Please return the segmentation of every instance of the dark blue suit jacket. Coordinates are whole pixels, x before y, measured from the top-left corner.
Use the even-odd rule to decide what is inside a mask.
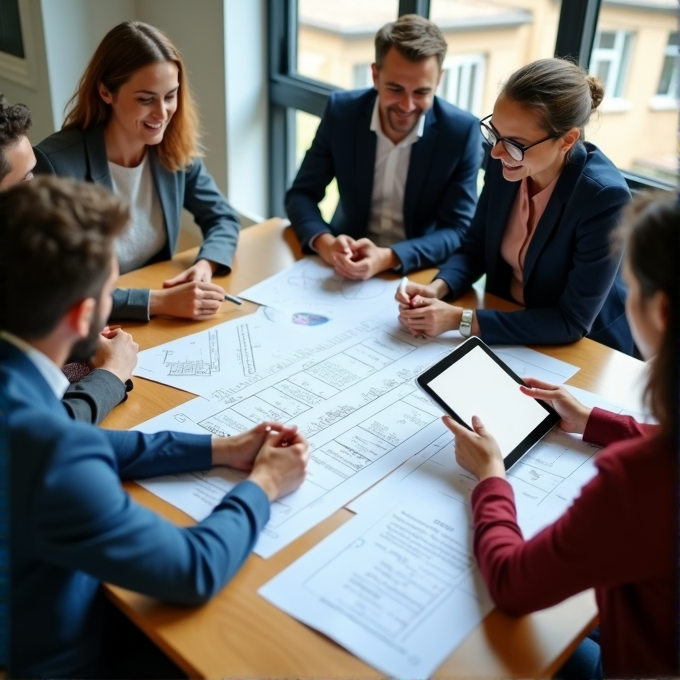
[[[210,468],[211,456],[210,436],[164,433],[145,435],[135,432],[101,430],[93,426],[74,423],[32,362],[12,345],[0,339],[0,409],[3,441],[9,443],[10,467],[10,656],[12,677],[80,677],[97,673],[103,626],[103,601],[99,582],[104,581],[169,601],[189,605],[202,604],[221,589],[246,559],[269,516],[269,503],[263,491],[250,481],[239,484],[207,519],[191,528],[179,528],[131,500],[121,487],[120,480]]]
[[[240,225],[237,217],[199,157],[185,170],[171,172],[159,161],[155,147],[149,146],[148,150],[152,177],[160,200],[168,238],[165,247],[146,264],[171,259],[177,245],[181,223],[182,208],[186,208],[193,216],[203,235],[204,240],[196,259],[208,259],[221,265],[216,274],[228,274],[237,244]],[[113,186],[108,164],[103,126],[99,125],[84,131],[74,128],[61,130],[47,137],[34,148],[37,161],[36,172],[40,174],[55,174],[104,185],[112,192]],[[148,320],[149,291],[145,289],[117,289],[114,293],[114,305],[111,319]]]
[[[442,263],[457,247],[473,216],[477,197],[477,176],[481,159],[481,137],[477,118],[436,97],[433,106],[426,112],[423,135],[412,147],[405,191],[403,212],[406,240],[391,246],[401,261],[404,273]],[[376,133],[369,129],[377,91],[371,90],[336,92],[331,95],[314,140],[286,197],[286,211],[305,251],[310,253],[309,240],[320,233],[346,234],[356,239],[364,237],[369,224],[377,140]],[[336,177],[339,191],[339,203],[329,226],[324,222],[318,207],[327,186]]]
[[[631,355],[633,342],[625,315],[626,289],[619,276],[620,255],[612,255],[610,238],[624,208],[632,198],[620,171],[593,144],[576,144],[560,176],[527,250],[524,266],[524,297],[526,309],[513,312],[480,309],[477,313],[482,339],[489,344],[555,344],[570,343],[586,336]],[[500,254],[501,243],[511,209],[520,184],[503,179],[500,161],[490,158],[487,168],[485,183],[474,219],[459,249],[442,267],[437,277],[447,282],[453,298],[459,297],[483,274],[487,275],[486,291],[510,301],[511,270]]]

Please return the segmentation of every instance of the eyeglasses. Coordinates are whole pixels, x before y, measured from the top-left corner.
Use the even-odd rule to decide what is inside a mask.
[[[482,135],[487,142],[493,147],[501,141],[504,148],[509,155],[516,161],[522,161],[527,150],[537,145],[554,138],[552,135],[529,145],[524,146],[513,140],[501,137],[491,123],[485,123],[491,118],[493,113],[480,121],[480,128]]]

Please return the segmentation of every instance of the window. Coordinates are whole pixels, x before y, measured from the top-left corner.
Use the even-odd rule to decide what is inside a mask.
[[[478,54],[470,55],[456,55],[447,57],[444,63],[444,73],[439,94],[445,99],[459,107],[480,117],[482,116],[482,98],[484,82],[485,59],[484,55]]]
[[[0,51],[5,53],[22,59],[25,57],[24,48],[22,37],[18,0],[0,0]]]
[[[606,81],[606,97],[585,136],[599,146],[619,168],[672,182],[677,175],[675,95],[678,72],[673,60],[677,54],[677,0],[396,0],[268,0],[270,34],[270,214],[283,214],[283,197],[311,140],[330,94],[338,88],[358,89],[372,86],[373,38],[379,27],[405,13],[418,13],[431,18],[442,30],[450,47],[439,95],[480,117],[491,112],[500,86],[514,70],[531,61],[556,54],[569,57]],[[337,189],[329,187],[323,209],[329,217],[337,201]]]
[[[384,24],[398,18],[398,0],[297,0],[297,74],[347,89],[371,87],[370,65],[373,61],[375,32]]]
[[[623,98],[632,41],[632,33],[621,30],[616,31],[598,31],[596,37],[592,55],[590,72],[602,80],[605,90],[605,98]]]
[[[666,97],[674,100],[676,98],[678,73],[677,66],[677,62],[679,54],[678,45],[678,31],[670,33],[669,39],[664,52],[664,60],[660,79],[656,94],[657,96]]]

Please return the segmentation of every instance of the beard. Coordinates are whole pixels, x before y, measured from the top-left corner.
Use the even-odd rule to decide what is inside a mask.
[[[72,348],[67,363],[77,362],[78,363],[89,363],[96,352],[101,332],[106,324],[106,319],[102,318],[100,307],[100,302],[98,299],[93,314],[93,320],[88,335],[75,343]]]

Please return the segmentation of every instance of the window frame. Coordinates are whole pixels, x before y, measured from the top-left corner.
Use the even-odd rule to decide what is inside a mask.
[[[268,0],[269,62],[269,135],[270,142],[269,183],[269,214],[284,214],[285,191],[295,177],[295,108],[321,117],[331,93],[341,88],[296,75],[297,23],[297,0]],[[596,35],[602,0],[562,0],[554,55],[560,57],[568,57],[588,70]],[[398,15],[413,13],[429,16],[430,0],[399,0]],[[624,175],[632,188],[675,188],[670,184],[666,185],[656,180],[625,172]]]

